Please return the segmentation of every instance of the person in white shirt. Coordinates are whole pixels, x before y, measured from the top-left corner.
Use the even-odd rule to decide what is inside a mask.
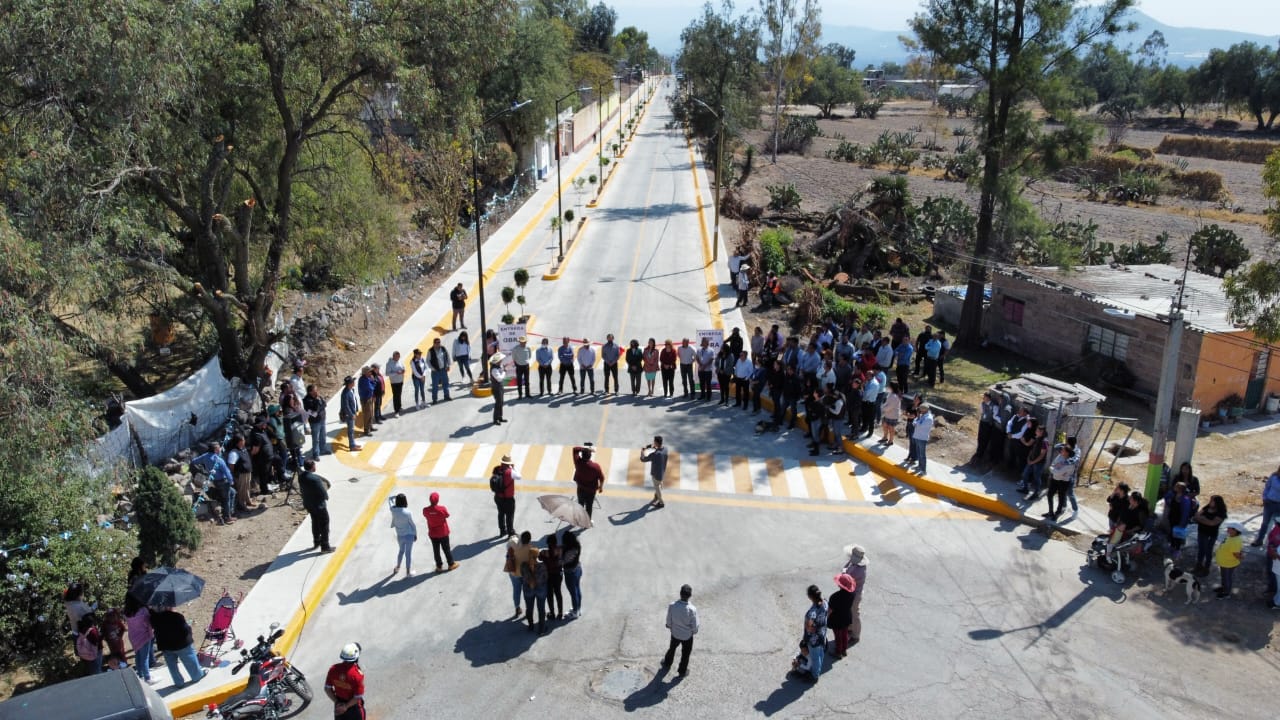
[[[595,393],[594,380],[595,374],[596,352],[592,347],[589,340],[584,338],[581,345],[576,354],[579,371],[579,384],[585,393],[589,384],[591,393]]]
[[[710,347],[708,337],[703,337],[699,348],[696,354],[696,359],[698,367],[698,378],[700,393],[700,400],[707,401],[711,400],[712,378],[715,371],[716,351]]]
[[[399,351],[395,351],[387,361],[385,367],[386,374],[391,385],[394,412],[398,418],[402,411],[402,394],[406,370]]]
[[[824,388],[828,385],[835,385],[837,381],[837,376],[830,360],[824,360],[822,369],[818,373],[817,378],[818,386]]]
[[[733,377],[735,396],[735,407],[741,406],[744,410],[748,408],[750,379],[756,366],[751,362],[748,351],[742,351],[734,367]]]
[[[693,398],[695,390],[695,382],[693,366],[697,353],[690,343],[689,338],[684,338],[681,344],[677,349],[683,397]]]
[[[669,604],[665,626],[670,630],[671,636],[668,650],[662,662],[662,668],[669,668],[674,660],[674,654],[678,645],[681,649],[681,657],[677,672],[680,677],[688,674],[688,663],[692,648],[694,635],[698,633],[700,626],[697,610],[689,601],[692,595],[691,585],[685,584],[680,588],[680,598]]]

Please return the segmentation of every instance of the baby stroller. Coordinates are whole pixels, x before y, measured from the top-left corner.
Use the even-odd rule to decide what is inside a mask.
[[[1131,535],[1108,549],[1110,536],[1105,534],[1095,538],[1087,554],[1089,563],[1111,573],[1111,579],[1117,583],[1123,583],[1125,579],[1124,571],[1126,567],[1131,567],[1146,553],[1150,550],[1152,542],[1152,532],[1144,531]]]
[[[215,605],[211,621],[205,630],[205,636],[197,653],[198,662],[203,666],[210,668],[217,667],[220,663],[223,655],[229,650],[239,650],[245,643],[236,637],[232,625],[236,611],[243,598],[243,591],[234,599],[225,588],[223,593]],[[231,643],[230,648],[226,647],[226,643]]]

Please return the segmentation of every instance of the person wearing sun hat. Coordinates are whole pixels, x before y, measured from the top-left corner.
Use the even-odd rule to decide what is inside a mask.
[[[489,385],[494,400],[493,417],[493,425],[504,423],[503,412],[503,399],[504,387],[507,376],[501,364],[507,358],[502,352],[492,354],[489,360]]]
[[[852,607],[856,596],[857,584],[853,577],[844,573],[835,575],[834,580],[839,589],[831,595],[828,601],[828,626],[833,630],[834,638],[833,658],[845,658],[849,644],[849,630],[853,620]]]
[[[515,482],[520,479],[510,455],[503,455],[500,464],[493,469],[493,475],[501,478],[500,486],[494,492],[494,500],[497,510],[499,537],[508,537],[514,535],[515,489]]]
[[[856,645],[860,640],[861,628],[860,605],[863,598],[866,580],[867,563],[866,550],[861,545],[853,544],[844,548],[844,552],[848,557],[843,573],[849,575],[855,582],[854,595],[851,607],[851,622],[849,628],[849,646]]]

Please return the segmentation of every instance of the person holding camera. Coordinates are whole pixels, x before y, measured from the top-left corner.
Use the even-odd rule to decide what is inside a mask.
[[[665,506],[662,496],[662,485],[667,465],[668,453],[661,435],[654,435],[652,443],[641,449],[641,461],[650,464],[650,475],[653,481],[655,493],[651,506],[655,508],[661,508]]]

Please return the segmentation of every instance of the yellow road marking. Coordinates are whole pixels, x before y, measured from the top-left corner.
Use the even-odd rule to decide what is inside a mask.
[[[866,499],[862,490],[856,479],[855,474],[854,465],[848,461],[835,466],[847,500],[865,501]]]
[[[735,492],[741,494],[753,494],[753,485],[749,470],[747,458],[742,456],[730,456],[730,466],[734,484]]]
[[[519,470],[521,477],[528,477],[535,476],[540,466],[545,450],[545,446],[541,445],[530,445],[523,463]]]
[[[802,476],[805,482],[808,495],[809,498],[818,499],[826,499],[826,495],[822,480],[816,463],[812,461],[800,461],[799,465]]]
[[[467,477],[470,465],[478,448],[475,444],[468,443],[463,445],[449,472],[449,477]]]
[[[789,496],[789,488],[785,476],[785,470],[781,459],[777,458],[768,458],[765,462],[770,485],[773,496],[778,497],[784,497]]]
[[[700,492],[716,492],[715,473],[715,465],[714,456],[708,453],[702,453],[697,456],[698,466],[698,472],[697,477]]]
[[[680,470],[680,453],[669,453],[667,464],[663,480],[663,487],[679,486]]]

